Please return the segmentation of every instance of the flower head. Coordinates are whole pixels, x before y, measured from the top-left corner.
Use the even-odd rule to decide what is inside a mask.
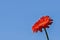
[[[33,32],[36,32],[41,31],[42,33],[42,28],[49,28],[49,27],[52,23],[53,20],[48,16],[44,16],[40,18],[32,27]]]

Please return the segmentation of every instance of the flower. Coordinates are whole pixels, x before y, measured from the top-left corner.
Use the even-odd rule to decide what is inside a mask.
[[[42,28],[49,28],[49,27],[53,22],[52,23],[53,20],[48,16],[44,16],[40,18],[32,27],[32,31],[35,32],[41,31],[42,33]]]

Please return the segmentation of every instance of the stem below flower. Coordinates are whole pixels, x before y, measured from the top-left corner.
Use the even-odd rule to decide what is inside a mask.
[[[47,40],[49,40],[48,34],[46,29],[44,28],[45,33],[47,38]]]

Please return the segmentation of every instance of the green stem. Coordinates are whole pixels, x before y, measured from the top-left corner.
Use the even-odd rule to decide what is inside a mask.
[[[49,40],[48,34],[46,29],[44,28],[45,33],[47,38],[47,40]]]

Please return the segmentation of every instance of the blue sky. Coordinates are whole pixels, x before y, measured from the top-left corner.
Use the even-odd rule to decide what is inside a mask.
[[[49,29],[47,29],[47,30],[50,40],[60,40],[59,36],[60,38],[60,0],[0,0],[0,40],[46,40],[46,38],[44,30],[42,31],[44,32],[33,33],[31,27],[32,29],[32,26],[41,16],[48,15],[54,20],[52,25],[51,25]]]

